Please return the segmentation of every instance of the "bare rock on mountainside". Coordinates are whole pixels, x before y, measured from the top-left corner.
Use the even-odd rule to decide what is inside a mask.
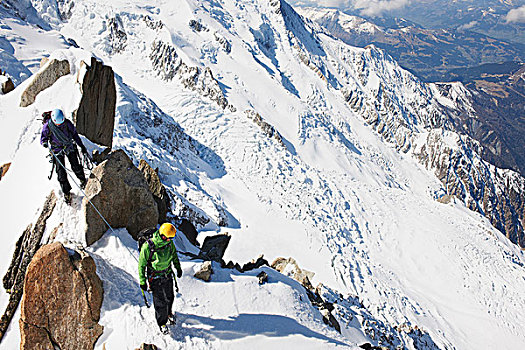
[[[173,45],[157,40],[152,43],[150,57],[154,71],[164,80],[169,81],[176,77],[178,77],[185,87],[191,90],[196,91],[202,95],[209,98],[217,103],[223,109],[227,108],[234,113],[236,109],[233,105],[229,104],[227,99],[223,92],[219,83],[208,66],[203,68],[186,65],[178,55],[177,51]]]
[[[14,90],[15,87],[13,81],[10,79],[12,78],[7,78],[3,83],[2,81],[1,88],[2,94],[6,94]]]
[[[25,107],[31,105],[35,100],[37,95],[42,91],[50,87],[61,77],[70,73],[70,66],[67,60],[60,61],[55,58],[44,65],[42,69],[37,73],[24,91],[21,96],[20,106]]]
[[[217,235],[206,237],[202,245],[199,255],[200,258],[207,260],[211,260],[221,262],[227,247],[231,238],[230,234],[220,234]]]
[[[74,115],[74,120],[78,132],[84,135],[93,142],[111,148],[112,144],[115,115],[116,95],[116,89],[113,69],[92,57],[90,64],[81,84],[82,97],[78,109]],[[86,63],[82,62],[81,65]]]
[[[447,190],[448,195],[454,196],[464,202],[469,209],[479,212],[489,219],[493,226],[498,229],[514,243],[525,248],[525,194],[525,179],[513,171],[499,169],[481,160],[480,156],[481,152],[479,144],[466,137],[455,136],[455,143],[465,145],[467,149],[475,151],[467,153],[458,148],[449,146],[452,135],[439,130],[434,130],[428,133],[425,144],[418,148],[414,153],[421,163],[428,169],[432,169]]]
[[[107,38],[110,45],[110,53],[115,54],[119,53],[126,49],[127,45],[127,35],[124,29],[124,26],[121,19],[119,15],[114,15],[116,16],[108,19],[108,23],[107,25],[109,29],[109,34]]]
[[[170,208],[170,201],[166,189],[163,184],[162,184],[158,175],[158,169],[153,169],[145,160],[141,160],[138,168],[143,174],[157,204],[158,212],[159,215],[158,220],[159,224],[166,222],[167,214]]]
[[[50,194],[46,199],[41,212],[35,223],[28,226],[19,238],[15,246],[12,259],[8,270],[3,278],[3,287],[10,293],[9,300],[5,311],[0,320],[0,341],[1,341],[10,324],[13,317],[18,308],[24,289],[24,278],[28,267],[33,257],[39,248],[46,228],[47,221],[53,212],[57,198],[52,190]]]
[[[1,70],[0,71],[1,94],[6,94],[12,91],[15,87],[11,77],[7,76],[6,73]]]
[[[157,346],[156,346],[153,344],[148,344],[145,343],[141,344],[140,348],[135,349],[137,350],[158,350]]]
[[[7,163],[0,166],[0,181],[3,178],[9,169],[11,165],[11,163]]]
[[[260,285],[264,284],[264,283],[268,282],[268,276],[266,272],[262,271],[257,275],[257,276]]]
[[[106,160],[108,157],[111,151],[111,149],[110,148],[106,148],[102,151],[98,151],[98,150],[93,151],[92,157],[95,164],[99,164]]]
[[[292,278],[298,282],[303,286],[310,301],[319,311],[323,318],[323,322],[341,333],[341,328],[339,323],[332,313],[334,310],[333,304],[323,299],[320,294],[321,284],[316,288],[313,287],[311,280],[315,274],[314,273],[300,268],[295,259],[290,257],[288,259],[280,257],[275,260],[270,266],[279,272]]]
[[[98,324],[103,297],[103,291],[102,282],[96,273],[96,267],[92,258],[86,254],[83,258],[78,252],[71,257],[61,243],[57,242],[44,246],[38,250],[30,264],[25,278],[24,295],[22,300],[20,321],[21,341],[20,349],[55,349],[55,344],[61,349],[93,349],[95,343],[103,332],[103,327]]]
[[[311,283],[311,280],[315,274],[309,271],[301,269],[297,263],[296,260],[290,257],[289,259],[283,258],[277,258],[272,262],[271,267],[280,272],[291,277],[303,285],[307,289],[313,290],[313,287]]]
[[[264,120],[258,113],[253,110],[245,110],[245,115],[261,128],[262,131],[270,138],[275,138],[280,145],[284,147],[285,147],[282,136],[280,134],[275,128]]]
[[[210,261],[205,261],[202,265],[200,269],[194,275],[194,277],[202,280],[206,282],[210,281],[211,276],[213,272],[212,266]]]
[[[185,218],[180,219],[180,223],[177,228],[179,230],[185,235],[189,242],[196,246],[200,246],[200,244],[197,240],[198,232],[195,227],[191,221]]]
[[[131,160],[123,150],[118,150],[109,154],[109,158],[93,169],[85,190],[86,196],[83,203],[86,221],[86,230],[85,234],[87,245],[91,245],[101,238],[104,233],[109,229],[104,221],[88,202],[90,200],[113,228],[120,228],[125,227],[135,240],[138,232],[144,228],[154,226],[158,223],[158,211],[156,202],[142,173],[136,168]]]

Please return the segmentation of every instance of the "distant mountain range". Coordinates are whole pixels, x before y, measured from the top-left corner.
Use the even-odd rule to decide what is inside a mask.
[[[367,4],[363,2],[352,2],[340,7],[343,12],[353,15],[364,16],[374,21],[390,21],[394,18],[398,17],[418,23],[428,29],[439,29],[443,28],[463,30],[468,30],[503,40],[518,43],[525,43],[525,23],[514,15],[508,13],[525,5],[525,0],[461,0],[457,1],[443,0],[417,0],[391,10],[380,11],[371,4]]]
[[[525,5],[525,1],[521,0],[463,0],[459,1],[441,0],[422,0],[420,1],[412,1],[410,5],[391,12],[390,15],[405,18],[424,25],[427,28],[450,28],[465,29],[496,38],[517,43],[525,43],[525,23],[507,21],[507,16],[510,11]]]
[[[516,61],[521,63],[525,58],[525,44],[511,43],[489,37],[469,30],[457,29],[426,29],[413,22],[397,18],[376,18],[372,21],[361,17],[348,15],[340,11],[332,9],[306,8],[298,8],[302,14],[329,30],[331,34],[353,46],[363,47],[372,44],[385,50],[391,55],[405,68],[409,70],[424,80],[430,82],[455,80],[450,74],[451,70],[481,65],[487,63]]]
[[[375,19],[376,23],[357,16],[351,16],[334,9],[298,8],[300,13],[319,24],[330,34],[353,46],[365,47],[372,44],[385,50],[391,55],[405,68],[424,80],[436,82],[462,82],[470,92],[468,104],[476,111],[473,115],[467,107],[459,118],[457,130],[467,134],[480,142],[483,147],[483,157],[491,163],[503,168],[510,168],[525,175],[525,141],[522,136],[525,132],[524,107],[525,95],[523,71],[524,71],[525,46],[494,39],[485,35],[466,30],[426,29],[410,21],[397,18],[386,18]]]
[[[467,119],[466,124],[468,133],[484,145],[483,157],[496,166],[515,169],[521,173],[525,174],[525,125],[525,64],[490,64],[479,67],[457,70],[453,72],[472,92],[472,104],[479,119],[475,120]]]

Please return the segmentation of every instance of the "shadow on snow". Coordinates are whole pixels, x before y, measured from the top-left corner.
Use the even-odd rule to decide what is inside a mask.
[[[314,331],[302,325],[295,320],[286,316],[266,314],[242,314],[226,319],[216,319],[208,317],[183,314],[177,313],[178,318],[183,322],[182,327],[186,337],[188,331],[190,333],[197,331],[196,336],[203,335],[213,339],[230,340],[234,340],[257,335],[262,335],[268,337],[287,337],[293,335],[301,335],[307,338],[314,338],[332,344],[346,346],[347,344]],[[187,325],[203,325],[206,330],[190,327],[184,327]]]

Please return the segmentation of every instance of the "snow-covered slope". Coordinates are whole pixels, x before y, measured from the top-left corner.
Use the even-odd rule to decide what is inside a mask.
[[[141,306],[136,279],[135,243],[123,232],[106,234],[103,239],[88,250],[95,258],[105,289],[101,323],[106,329],[97,346],[134,348],[145,340],[166,348],[248,347],[267,348],[278,345],[312,348],[380,342],[370,334],[381,328],[406,348],[418,348],[411,337],[404,337],[393,327],[405,324],[423,329],[432,337],[428,347],[467,349],[519,348],[524,346],[525,254],[509,241],[482,216],[466,208],[459,200],[444,205],[434,199],[444,189],[438,178],[402,149],[419,151],[431,129],[436,127],[455,150],[458,138],[447,127],[449,114],[443,114],[437,93],[405,71],[380,50],[352,48],[329,37],[301,19],[286,3],[278,1],[111,1],[75,1],[70,18],[45,32],[6,14],[3,29],[26,40],[55,37],[50,53],[70,36],[84,51],[71,49],[55,53],[68,57],[74,65],[91,52],[116,70],[118,97],[113,147],[124,149],[137,162],[142,158],[158,169],[162,181],[179,202],[192,206],[207,221],[199,236],[228,231],[232,237],[225,259],[243,263],[263,253],[267,259],[293,256],[301,267],[316,273],[314,280],[343,295],[336,309],[343,330],[341,336],[325,326],[298,283],[267,268],[272,283],[259,288],[255,271],[244,275],[220,269],[208,285],[191,278],[199,262],[183,261],[182,294],[175,305],[183,323],[166,338],[153,331],[153,311]],[[44,150],[38,145],[39,113],[56,106],[72,113],[78,101],[74,71],[40,94],[34,106],[18,108],[19,98],[25,83],[8,95],[0,96],[1,149],[0,163],[13,162],[9,173],[0,183],[1,205],[4,233],[3,256],[10,256],[11,248],[52,187],[58,192],[58,185],[45,179],[49,170]],[[68,222],[59,238],[70,244],[82,244],[79,198],[71,208],[60,204],[54,222]],[[22,57],[13,52],[10,57],[29,70],[24,60],[36,60],[41,53],[29,45]],[[20,340],[15,321],[1,346],[12,346]],[[16,21],[23,29],[5,28]],[[265,124],[252,121],[257,113]],[[0,296],[0,307],[6,304],[6,296]]]

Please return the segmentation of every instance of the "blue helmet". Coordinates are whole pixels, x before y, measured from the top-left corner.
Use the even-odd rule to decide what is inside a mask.
[[[65,117],[61,109],[54,109],[51,113],[51,119],[55,125],[59,125],[63,123],[65,119]]]

